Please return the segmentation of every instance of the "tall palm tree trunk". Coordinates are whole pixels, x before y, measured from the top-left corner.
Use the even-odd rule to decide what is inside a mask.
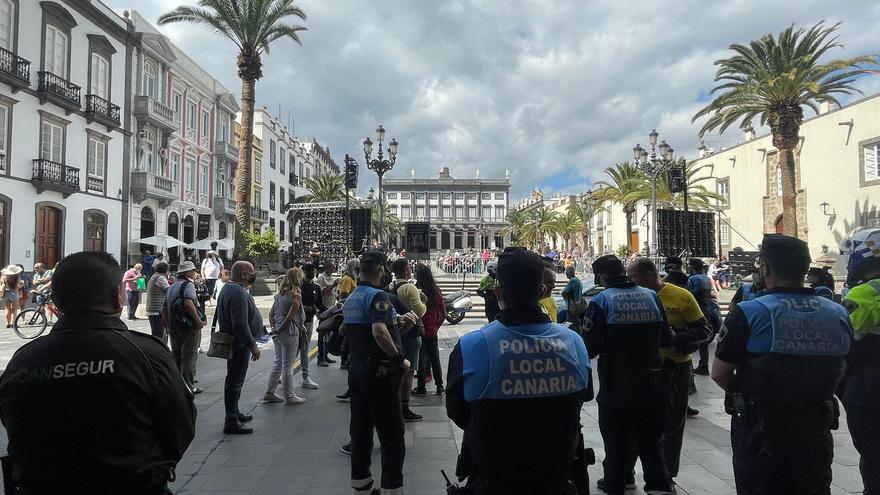
[[[234,259],[240,259],[246,246],[246,242],[243,234],[245,230],[249,230],[250,216],[251,169],[253,122],[255,98],[254,91],[256,82],[256,78],[242,76],[242,112],[239,142],[239,156],[235,179],[235,199],[236,203],[235,212],[236,221],[235,230],[235,246],[233,255]]]
[[[624,209],[626,221],[626,245],[628,246],[630,253],[634,252],[635,250],[631,244],[632,238],[632,217],[633,211],[628,205]],[[615,249],[611,246],[612,251]]]
[[[773,144],[779,152],[779,158],[778,167],[780,168],[782,187],[783,230],[783,234],[790,236],[798,237],[797,207],[796,170],[794,150],[799,143],[799,130],[803,115],[801,107],[793,107],[771,112],[768,121],[771,128],[773,139]]]

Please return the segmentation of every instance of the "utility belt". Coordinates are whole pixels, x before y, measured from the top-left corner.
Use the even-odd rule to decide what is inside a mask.
[[[725,397],[725,412],[748,424],[766,424],[769,420],[778,423],[782,421],[789,423],[799,423],[807,421],[825,425],[832,430],[837,430],[839,426],[840,409],[838,400],[834,397],[824,401],[815,401],[789,402],[783,405],[760,400],[756,395],[740,392],[728,392]]]
[[[398,364],[386,358],[351,356],[349,362],[366,364],[375,374],[375,378],[383,378],[400,374],[402,374],[402,370]]]
[[[463,489],[467,491],[452,492],[458,495],[468,495],[472,493],[487,490],[492,493],[503,494],[523,493],[536,494],[544,494],[548,493],[577,495],[577,488],[572,480],[558,481],[550,481],[533,484],[527,484],[498,480],[475,475],[468,478],[467,486]]]

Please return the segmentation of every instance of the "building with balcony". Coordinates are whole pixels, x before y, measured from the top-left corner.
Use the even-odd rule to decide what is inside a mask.
[[[81,2],[47,1],[0,1],[0,265],[22,263],[27,271],[37,262],[53,265],[68,253],[84,250],[108,251],[123,261],[126,248],[127,195],[123,192],[127,186],[130,165],[131,125],[127,117],[133,104],[125,83],[133,63],[134,31],[130,22],[97,0]]]
[[[132,172],[129,193],[131,199],[129,236],[132,240],[159,234],[167,234],[188,244],[201,239],[231,236],[230,222],[234,211],[229,181],[234,175],[237,152],[232,126],[232,116],[239,110],[235,98],[210,74],[136,12],[131,12],[135,41],[132,94],[134,139],[131,149]],[[169,259],[173,263],[193,254],[184,249],[169,249]],[[149,247],[132,243],[129,252],[131,262],[140,257],[142,250]]]
[[[456,250],[473,249],[499,249],[505,246],[506,238],[499,233],[507,225],[505,220],[509,206],[510,176],[503,179],[461,178],[452,177],[447,166],[443,167],[437,178],[420,179],[413,176],[409,179],[385,178],[383,182],[385,199],[393,214],[399,218],[402,232],[395,238],[390,239],[391,244],[406,248],[403,242],[405,223],[410,222],[430,222],[430,249]]]

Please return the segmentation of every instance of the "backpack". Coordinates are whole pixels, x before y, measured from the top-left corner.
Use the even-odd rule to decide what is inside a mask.
[[[186,311],[184,294],[187,283],[193,283],[189,280],[185,280],[180,286],[177,296],[173,301],[172,306],[168,309],[168,322],[173,322],[176,329],[189,332],[194,330],[195,324],[190,314]],[[205,316],[199,306],[195,305],[200,318],[205,321]]]

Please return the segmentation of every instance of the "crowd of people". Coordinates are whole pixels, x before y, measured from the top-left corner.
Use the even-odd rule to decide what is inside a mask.
[[[850,276],[840,305],[825,273],[812,269],[806,242],[782,235],[765,235],[750,282],[739,288],[723,324],[712,293],[718,292],[705,262],[692,260],[668,258],[662,270],[646,256],[625,262],[612,254],[594,259],[590,269],[604,289],[587,301],[571,266],[563,295],[569,305],[568,325],[555,322],[557,310],[546,301],[556,282],[556,263],[522,248],[509,248],[488,263],[489,273],[479,289],[498,304],[490,323],[458,340],[443,373],[437,341],[444,301],[430,268],[372,250],[346,264],[337,280],[334,265],[303,264],[285,272],[269,313],[268,329],[248,289],[257,277],[252,263],[235,261],[216,296],[215,323],[228,340],[224,433],[250,434],[253,415],[240,411],[239,402],[249,363],[262,357],[258,340],[268,332],[276,352],[262,402],[300,404],[291,372],[296,357],[302,361],[302,388],[318,388],[308,375],[308,347],[317,314],[323,324],[341,312],[338,326],[319,332],[317,366],[329,366],[337,354],[348,371],[348,390],[339,397],[350,401],[350,441],[342,450],[351,455],[351,484],[354,494],[401,494],[405,459],[404,422],[422,419],[410,406],[411,395],[426,395],[430,376],[451,420],[465,432],[455,474],[467,487],[448,486],[448,493],[554,495],[589,494],[588,453],[579,429],[582,404],[595,398],[591,359],[598,358],[598,419],[605,452],[598,487],[605,493],[619,495],[635,487],[634,465],[640,459],[647,493],[675,493],[694,373],[707,373],[726,392],[725,409],[731,416],[732,463],[738,494],[830,494],[833,432],[839,427],[838,397],[847,411],[847,424],[861,458],[860,467],[866,494],[880,491],[880,432],[875,421],[880,408],[877,356],[880,351],[880,263],[880,229],[866,229],[845,240]],[[8,431],[12,480],[25,493],[61,493],[61,487],[101,487],[97,492],[166,493],[176,465],[194,436],[198,334],[208,324],[193,281],[203,275],[193,262],[181,262],[172,281],[167,264],[156,264],[146,284],[136,282],[144,267],[124,271],[107,253],[75,253],[61,260],[52,276],[55,300],[63,315],[51,333],[20,348],[0,379],[0,418]],[[158,338],[128,331],[121,320],[132,281],[146,290],[149,317],[158,312]],[[374,482],[371,470],[374,428],[381,444],[382,475]],[[44,397],[56,397],[69,407],[46,408]],[[716,357],[710,361],[708,344],[717,333]],[[172,353],[161,338],[170,336]]]

